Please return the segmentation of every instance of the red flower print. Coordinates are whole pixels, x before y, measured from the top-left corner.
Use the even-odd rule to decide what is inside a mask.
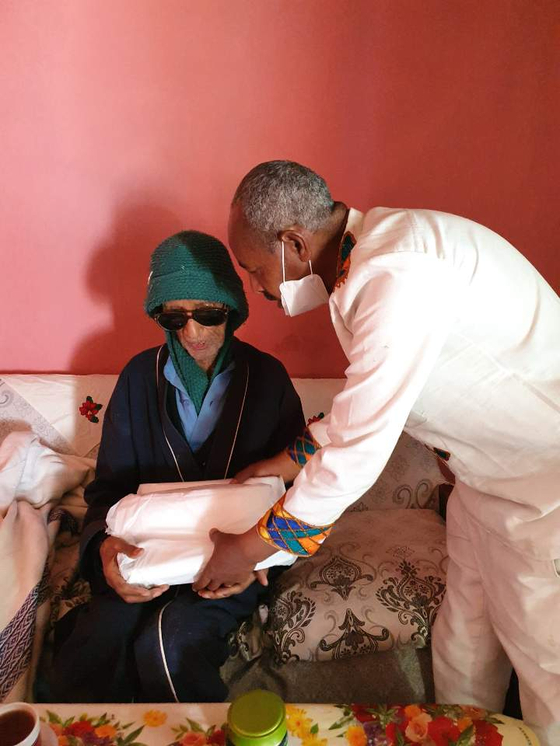
[[[406,722],[403,723],[391,722],[386,725],[385,732],[386,736],[389,740],[390,745],[396,744],[400,742],[410,743],[411,740],[405,741],[405,736]]]
[[[360,705],[351,705],[352,711],[355,717],[358,721],[363,723],[372,721],[376,719],[374,715],[367,711],[366,708]]]
[[[79,411],[81,415],[86,417],[90,422],[95,423],[99,423],[99,418],[96,416],[100,410],[104,405],[93,402],[92,396],[87,396],[86,399],[79,408]]]
[[[225,742],[225,732],[221,729],[216,729],[208,738],[208,743],[217,746],[224,746]]]
[[[436,746],[449,746],[450,742],[452,744],[460,737],[461,733],[456,724],[450,719],[444,716],[440,716],[433,719],[428,725],[427,731],[429,736],[433,741]]]
[[[90,722],[84,720],[75,722],[68,726],[65,730],[65,734],[81,738],[91,733],[94,733],[94,728]]]
[[[475,746],[501,746],[503,739],[502,735],[497,730],[496,726],[494,724],[480,720],[474,722],[475,728]]]
[[[395,723],[389,723],[386,727],[386,728],[385,732],[387,737],[389,738],[391,743],[394,743],[396,740],[396,733],[397,727]]]
[[[180,746],[204,746],[207,744],[207,740],[205,734],[191,731],[186,733],[179,742]]]

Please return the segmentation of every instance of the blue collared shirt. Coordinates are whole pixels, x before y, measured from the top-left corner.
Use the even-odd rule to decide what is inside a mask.
[[[226,394],[233,372],[234,366],[233,362],[223,371],[214,378],[203,401],[201,409],[198,416],[194,405],[175,369],[171,357],[169,357],[164,367],[164,375],[171,385],[175,387],[178,412],[185,437],[192,451],[197,452],[213,431],[219,419],[224,407]]]

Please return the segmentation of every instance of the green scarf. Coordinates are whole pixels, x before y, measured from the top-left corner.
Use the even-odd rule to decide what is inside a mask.
[[[231,344],[233,335],[227,327],[225,341],[218,354],[210,377],[204,370],[202,370],[181,344],[175,332],[166,332],[167,344],[172,362],[196,409],[197,413],[199,413],[206,394],[212,382],[218,373],[226,369],[231,361]]]

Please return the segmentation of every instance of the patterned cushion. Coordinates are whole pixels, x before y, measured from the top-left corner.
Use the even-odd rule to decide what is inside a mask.
[[[312,557],[300,560],[282,575],[276,585],[266,631],[278,663],[299,660],[324,660],[386,650],[410,644],[420,649],[428,644],[431,628],[444,595],[446,563],[445,527],[441,518],[433,510],[393,510],[344,513],[319,552]]]
[[[49,521],[58,520],[60,527],[55,541],[54,552],[49,564],[51,595],[51,606],[50,623],[46,633],[51,632],[56,622],[61,618],[72,608],[89,600],[90,590],[88,582],[81,577],[78,569],[80,536],[83,522],[87,507],[83,498],[77,495],[68,495],[63,498],[58,506],[50,513]]]
[[[403,508],[430,508],[438,511],[438,485],[445,481],[440,470],[437,457],[422,444],[403,432],[400,437],[390,458],[377,481],[349,510],[354,511]]]

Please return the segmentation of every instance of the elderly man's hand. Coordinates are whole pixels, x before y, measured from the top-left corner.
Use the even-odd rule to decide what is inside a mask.
[[[217,599],[224,598],[241,593],[256,580],[264,586],[268,586],[268,569],[253,571],[244,583],[239,583],[231,585],[224,585],[214,591],[211,591],[206,589],[202,589],[197,593],[202,597],[208,599]]]
[[[128,584],[121,575],[117,562],[117,554],[122,553],[129,557],[137,557],[144,550],[130,544],[118,537],[110,536],[102,542],[99,550],[105,577],[108,584],[126,603],[140,603],[149,601],[158,597],[168,590],[168,585],[157,586],[149,589],[141,586]]]
[[[252,477],[276,476],[280,476],[286,484],[291,482],[296,478],[300,471],[300,467],[289,457],[285,451],[283,451],[270,458],[252,464],[239,472],[235,477],[235,482],[243,482]]]
[[[214,552],[201,574],[193,585],[193,589],[198,592],[202,590],[216,591],[224,586],[244,585],[252,575],[255,565],[277,551],[274,547],[262,541],[254,527],[243,534],[229,534],[221,532],[215,529],[210,532],[210,536],[214,544]]]

